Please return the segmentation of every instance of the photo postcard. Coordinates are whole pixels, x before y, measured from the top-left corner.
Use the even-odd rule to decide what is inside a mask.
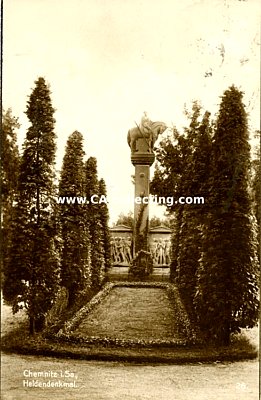
[[[43,399],[134,400],[142,399],[255,400],[259,397],[260,210],[260,2],[256,0],[160,0],[3,0],[1,4],[2,50],[1,201],[1,397],[7,400]]]

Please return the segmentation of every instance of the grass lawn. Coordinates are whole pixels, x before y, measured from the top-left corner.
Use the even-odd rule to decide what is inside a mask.
[[[182,339],[178,333],[177,327],[171,304],[165,289],[156,288],[139,288],[115,287],[109,294],[93,311],[91,311],[75,330],[74,335],[78,334],[88,336],[107,337],[123,339]]]

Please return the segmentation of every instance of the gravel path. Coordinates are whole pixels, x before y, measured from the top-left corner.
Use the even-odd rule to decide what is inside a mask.
[[[252,361],[233,363],[229,363],[186,365],[143,365],[73,360],[61,360],[43,357],[11,355],[2,355],[2,400],[28,400],[49,399],[79,400],[83,399],[94,400],[233,400],[258,400],[258,361]],[[41,382],[58,381],[70,383],[75,382],[76,388],[56,388],[24,387],[34,379]],[[41,373],[57,374],[57,377],[47,378],[36,378],[28,377],[32,372]],[[61,375],[70,375],[70,377],[61,377]]]

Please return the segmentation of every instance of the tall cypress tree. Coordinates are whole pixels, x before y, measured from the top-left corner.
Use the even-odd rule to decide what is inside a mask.
[[[92,270],[91,275],[92,285],[95,290],[99,289],[104,282],[105,274],[105,260],[104,237],[103,228],[100,216],[99,192],[99,184],[97,170],[97,161],[95,157],[90,157],[85,163],[85,193],[86,197],[89,201],[87,212],[88,217],[90,225],[91,251],[91,262]],[[93,202],[90,200],[93,199]]]
[[[229,344],[230,333],[237,331],[242,327],[253,327],[256,322],[258,313],[258,295],[256,244],[254,238],[251,217],[251,206],[249,192],[250,149],[248,138],[247,118],[242,99],[242,93],[233,86],[224,92],[220,106],[214,137],[213,146],[210,184],[211,183],[210,199],[211,205],[203,233],[203,248],[198,275],[198,282],[195,303],[201,326],[210,337],[223,344]]]
[[[61,275],[62,283],[68,290],[69,295],[68,306],[73,305],[79,295],[90,286],[91,282],[90,238],[88,217],[87,218],[84,204],[80,204],[76,201],[69,204],[65,201],[60,207],[60,218],[63,250],[62,248]],[[84,162],[83,137],[81,133],[75,131],[70,135],[68,139],[64,157],[59,186],[59,196],[75,199],[77,197],[84,197]]]
[[[106,185],[104,179],[100,179],[99,184],[99,196],[101,201],[99,209],[100,217],[102,232],[102,240],[104,248],[105,270],[106,273],[110,268],[111,266],[111,240],[109,228],[108,224],[109,222],[109,214],[108,207],[106,202],[107,194]],[[105,199],[105,201],[102,200]]]
[[[1,237],[1,272],[3,272],[3,268],[7,265],[10,247],[10,229],[14,208],[14,202],[17,195],[17,190],[19,167],[20,160],[17,142],[17,130],[20,126],[18,119],[13,116],[10,108],[2,114],[2,128],[0,132],[1,152],[1,196],[2,214]]]
[[[184,128],[183,135],[174,129],[173,137],[163,140],[157,153],[157,157],[158,165],[151,186],[152,192],[160,196],[173,196],[177,201],[179,196],[195,196],[206,197],[207,189],[208,164],[210,155],[209,152],[211,145],[211,131],[210,114],[206,111],[201,121],[200,116],[202,107],[195,101],[190,114],[187,110],[186,115],[189,121],[188,127]],[[176,282],[192,304],[196,281],[195,280],[198,261],[200,254],[201,231],[200,227],[203,221],[206,205],[202,204],[195,205],[191,204],[174,204],[169,210],[174,217],[173,219],[172,250],[172,257],[170,269],[170,276],[171,280]]]
[[[191,133],[188,137],[188,141],[192,137],[191,146],[193,150],[190,155],[186,160],[187,167],[184,172],[183,181],[184,195],[191,196],[196,196],[204,198],[204,204],[187,204],[183,206],[182,218],[182,222],[179,233],[179,247],[177,255],[176,280],[180,288],[190,310],[193,311],[193,301],[196,289],[196,273],[199,266],[199,261],[201,253],[202,237],[201,232],[208,206],[208,180],[210,156],[211,144],[211,130],[210,115],[207,111],[200,122],[197,114],[195,120],[193,117],[190,127]],[[198,107],[197,113],[200,109]]]
[[[259,137],[259,145],[255,147],[255,151],[254,156],[252,162],[252,167],[251,188],[251,194],[253,206],[253,211],[256,219],[257,227],[257,232],[258,238],[261,239],[261,169],[260,146],[260,131],[255,131],[255,138],[258,139]],[[260,245],[260,240],[259,240],[258,247],[258,253],[259,263],[261,258]]]
[[[173,129],[173,135],[162,140],[156,152],[157,163],[156,163],[154,176],[150,185],[150,190],[152,194],[165,197],[169,196],[176,199],[180,196],[184,195],[182,188],[182,174],[186,167],[186,160],[191,151],[190,147],[188,146],[186,137],[178,132],[177,129]],[[172,256],[170,268],[170,277],[171,281],[174,281],[177,275],[178,256],[180,245],[180,233],[182,221],[183,210],[184,206],[180,204],[174,204],[173,206],[168,208],[167,211],[173,215],[172,234]]]
[[[6,299],[12,302],[14,312],[24,305],[26,309],[30,320],[30,332],[33,333],[37,330],[42,330],[46,313],[51,307],[55,298],[59,277],[59,258],[57,250],[56,221],[54,198],[54,183],[55,141],[54,125],[55,121],[53,116],[54,112],[51,101],[49,88],[44,79],[40,77],[35,83],[35,87],[30,96],[27,105],[26,114],[31,124],[27,132],[19,171],[17,204],[12,229],[12,235],[11,256],[6,271],[6,278],[3,292]]]

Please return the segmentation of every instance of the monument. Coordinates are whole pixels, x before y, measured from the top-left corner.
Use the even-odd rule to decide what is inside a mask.
[[[149,186],[150,178],[150,166],[155,162],[154,147],[155,142],[160,134],[164,132],[167,128],[166,124],[160,121],[152,122],[145,112],[140,123],[128,131],[127,141],[131,149],[131,161],[135,168],[135,181],[134,204],[134,220],[133,243],[133,257],[134,261],[140,257],[139,263],[148,265],[148,260],[151,255],[149,247],[149,200],[150,190]]]

